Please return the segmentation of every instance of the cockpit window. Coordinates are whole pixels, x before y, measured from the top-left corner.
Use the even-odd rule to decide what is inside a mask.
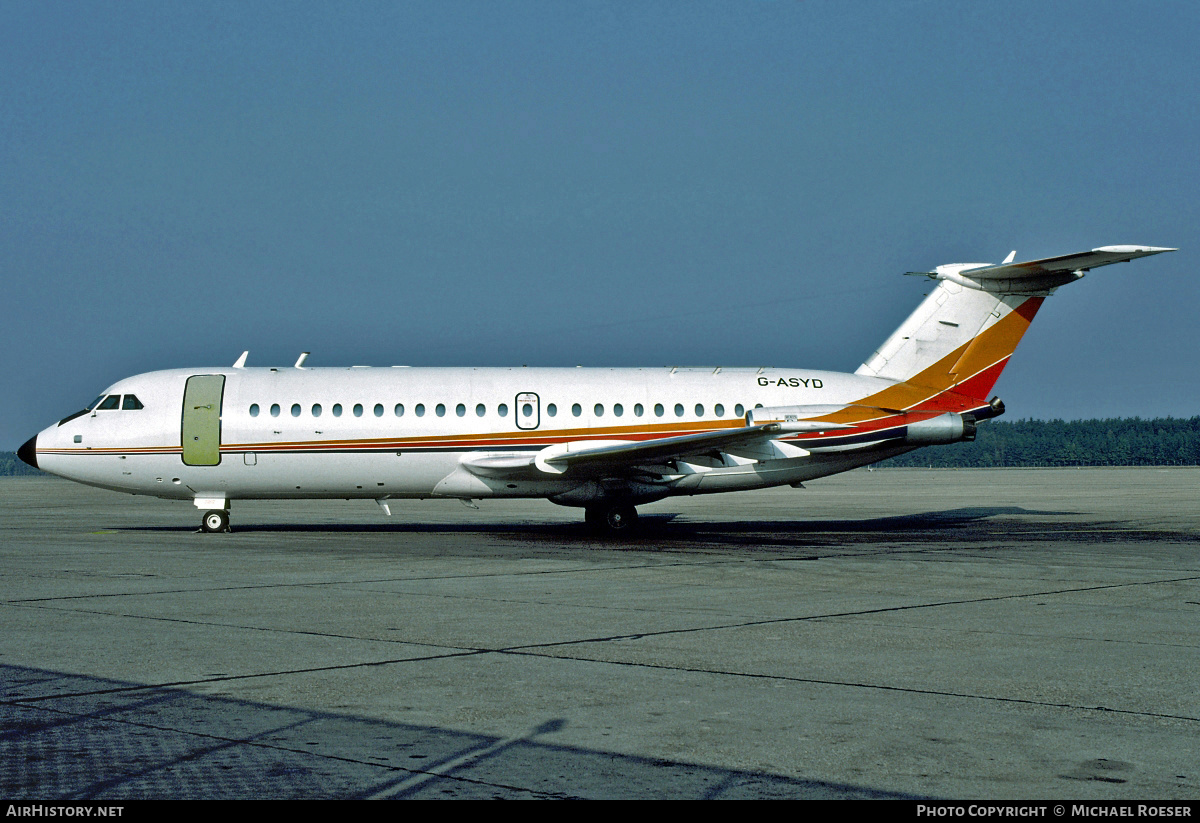
[[[59,421],[57,425],[61,426],[70,421],[87,414],[90,412],[90,408],[85,408],[66,417]]]
[[[95,408],[98,410],[114,410],[119,408],[120,400],[120,395],[109,395]]]
[[[68,422],[86,414],[98,408],[101,402],[106,399],[106,395],[101,395],[89,404],[83,409],[68,416],[59,421],[57,425],[61,426]]]
[[[130,394],[126,394],[123,398],[121,409],[124,410],[139,410],[144,408],[143,404],[138,399],[135,395]]]

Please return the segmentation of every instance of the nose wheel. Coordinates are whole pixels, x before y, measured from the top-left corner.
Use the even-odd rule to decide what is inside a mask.
[[[229,524],[230,520],[228,511],[220,510],[210,510],[203,515],[201,529],[205,533],[230,532]]]

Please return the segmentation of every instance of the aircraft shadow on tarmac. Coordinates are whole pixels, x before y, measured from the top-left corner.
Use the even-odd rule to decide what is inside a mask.
[[[1014,518],[1005,522],[1015,527],[1025,525],[1021,518],[1067,516],[1076,512],[1025,509],[1020,507],[968,507],[927,513],[849,520],[755,520],[711,521],[693,519],[673,513],[648,513],[641,515],[635,532],[627,536],[614,537],[597,533],[583,522],[517,523],[491,519],[482,513],[476,522],[294,523],[234,523],[233,531],[237,533],[324,533],[335,534],[367,533],[474,534],[533,540],[545,538],[584,542],[640,543],[649,540],[660,542],[689,542],[697,540],[724,542],[785,541],[789,538],[855,535],[858,542],[871,542],[873,538],[926,534],[945,536],[983,525],[992,530],[991,519],[1000,516]],[[197,529],[185,526],[107,526],[118,531],[189,532]],[[1063,523],[1062,531],[1079,525]],[[1045,530],[1047,525],[1041,522],[1037,528]]]
[[[183,688],[138,684],[5,664],[0,669],[4,697],[0,701],[0,794],[12,800],[225,799],[266,798],[908,798],[913,796],[857,786],[557,745],[552,738],[568,721],[553,719],[508,739],[435,727],[399,723],[193,693]],[[209,689],[220,679],[203,681]]]

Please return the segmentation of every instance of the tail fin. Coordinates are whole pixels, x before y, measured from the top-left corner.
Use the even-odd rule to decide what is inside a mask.
[[[913,313],[855,373],[885,378],[898,383],[869,399],[874,405],[902,409],[915,407],[958,411],[982,406],[1045,297],[1063,285],[1080,278],[1091,268],[1130,260],[1175,249],[1135,246],[1108,246],[1081,253],[1021,263],[944,265],[931,272],[913,272],[939,281],[937,286]]]

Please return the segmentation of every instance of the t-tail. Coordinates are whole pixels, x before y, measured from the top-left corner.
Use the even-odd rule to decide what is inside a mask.
[[[909,272],[936,280],[938,286],[855,373],[892,380],[896,383],[860,401],[865,406],[902,410],[955,412],[979,419],[995,416],[1004,410],[999,400],[988,400],[994,385],[1045,298],[1061,286],[1083,277],[1092,268],[1135,259],[1175,249],[1140,246],[1107,246],[1080,253],[1013,264],[1014,252],[1001,264],[953,264],[940,266],[931,272]]]

